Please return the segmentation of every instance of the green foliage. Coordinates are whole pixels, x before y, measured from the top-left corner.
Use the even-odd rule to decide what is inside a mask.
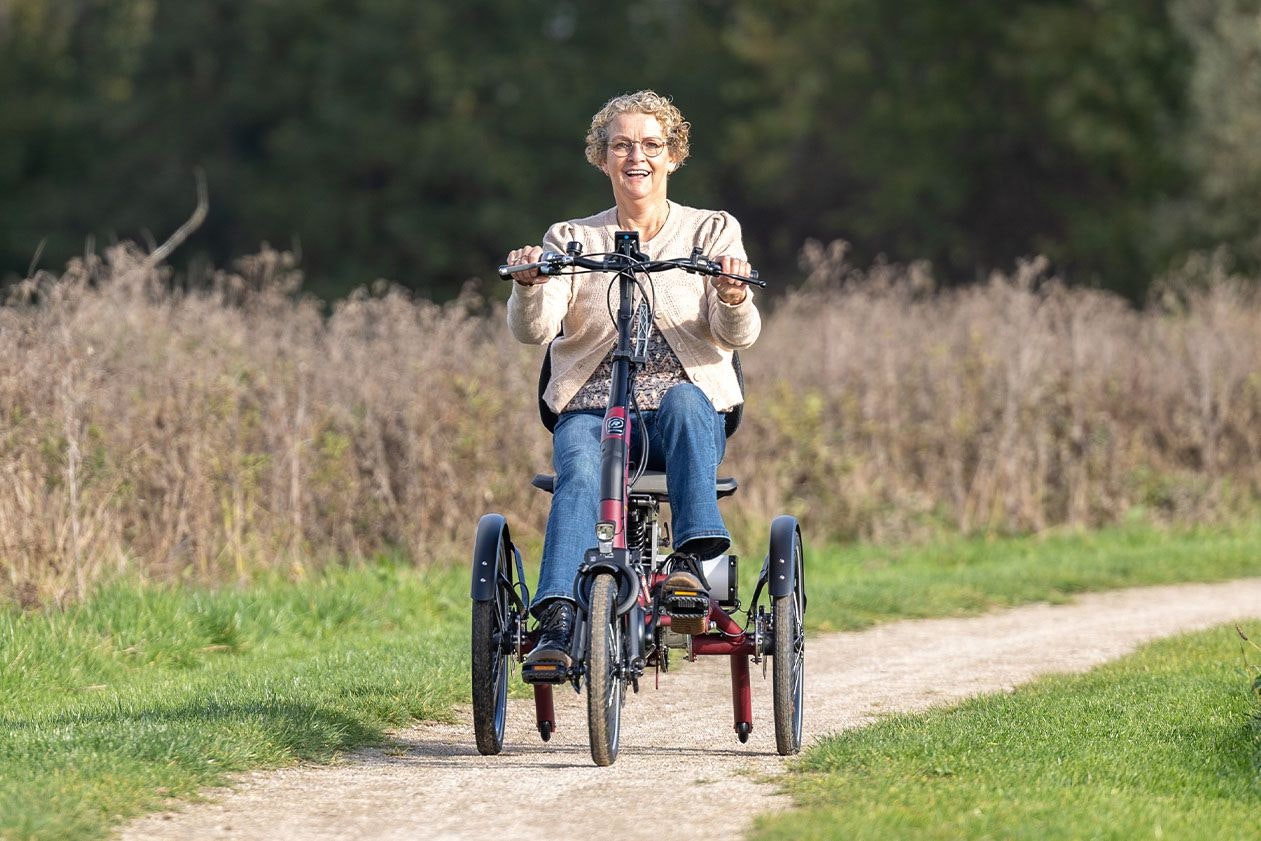
[[[802,808],[760,820],[755,839],[998,838],[1026,839],[1127,838],[1233,839],[1252,836],[1261,795],[1256,777],[1261,750],[1261,730],[1254,719],[1255,703],[1242,688],[1230,641],[1233,629],[1221,628],[1152,644],[1137,654],[1083,676],[1049,678],[1010,694],[980,697],[956,709],[892,717],[874,726],[826,738],[800,760],[788,785]]]
[[[1256,141],[1261,132],[1261,75],[1256,70],[1261,57],[1261,5],[1253,0],[1178,0],[1170,5],[1197,58],[1188,83],[1194,112],[1184,139],[1184,152],[1199,187],[1187,202],[1167,208],[1166,224],[1205,249],[1224,243],[1228,254],[1249,271],[1261,266],[1261,209],[1255,199],[1261,191],[1261,145]]]
[[[44,157],[3,168],[3,267],[23,272],[41,236],[64,233],[65,239],[49,243],[49,254],[63,260],[87,231],[129,236],[149,226],[166,231],[187,213],[191,200],[189,175],[196,164],[207,170],[213,207],[210,219],[191,244],[219,258],[252,250],[260,239],[287,244],[296,240],[315,285],[360,284],[384,276],[425,292],[449,293],[498,258],[511,242],[537,240],[550,220],[606,206],[608,185],[582,160],[582,137],[590,114],[627,83],[623,67],[603,60],[609,27],[630,24],[630,9],[606,15],[543,2],[446,4],[380,0],[352,7],[328,0],[275,4],[204,3],[195,5],[132,1],[91,6],[93,14],[63,14],[56,29],[85,39],[103,19],[134,15],[139,4],[153,12],[133,35],[138,56],[106,109],[101,92],[72,90],[76,81],[115,66],[111,56],[65,48],[75,67],[59,89],[32,73],[16,54],[1,88],[28,86],[76,104],[64,123],[51,123],[36,101],[6,104],[31,124],[16,147]],[[683,48],[705,31],[704,13],[659,7],[628,31],[621,51],[652,69],[636,84],[665,84],[704,51]],[[52,25],[31,25],[9,39],[42,46],[33,53],[46,59]],[[48,136],[83,139],[64,155],[47,152]],[[674,85],[676,95],[685,102],[687,85]],[[69,4],[48,0],[50,10]]]
[[[382,277],[446,298],[469,276],[483,276],[512,244],[538,240],[546,223],[608,206],[608,184],[582,159],[582,138],[590,116],[610,95],[643,86],[671,93],[695,126],[694,157],[677,177],[673,195],[688,203],[729,208],[744,220],[751,251],[771,276],[789,278],[804,238],[847,238],[861,258],[931,259],[949,280],[966,280],[1034,252],[1045,252],[1075,279],[1095,281],[1138,298],[1152,274],[1189,249],[1224,243],[1243,257],[1257,259],[1257,86],[1248,70],[1259,48],[1255,3],[1017,0],[997,12],[992,4],[810,0],[653,1],[611,10],[576,3],[488,0],[460,4],[377,0],[352,6],[330,0],[275,3],[12,0],[0,7],[0,104],[6,136],[0,147],[0,276],[22,275],[46,238],[42,265],[57,267],[87,239],[162,237],[189,214],[195,166],[209,173],[211,217],[182,253],[224,263],[266,241],[299,248],[314,290],[331,295]]]
[[[810,0],[794,4],[748,4],[740,43],[750,62],[773,79],[746,108],[752,125],[732,152],[738,159],[757,160],[745,198],[759,208],[756,226],[780,226],[779,248],[796,248],[802,232],[853,240],[866,260],[882,251],[903,260],[928,257],[955,279],[1009,265],[1014,257],[1041,251],[1067,267],[1073,279],[1096,279],[1130,294],[1145,284],[1153,263],[1144,224],[1151,201],[1178,186],[1178,170],[1165,137],[1180,119],[1185,52],[1159,3],[1014,3],[997,13],[992,4],[912,2],[893,5],[854,0]]]

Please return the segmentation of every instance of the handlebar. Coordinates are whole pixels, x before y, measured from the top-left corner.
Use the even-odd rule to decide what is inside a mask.
[[[525,264],[498,266],[498,274],[504,280],[510,279],[513,273],[537,269],[543,275],[556,275],[569,266],[597,272],[618,272],[625,271],[650,273],[678,269],[697,274],[725,277],[763,288],[768,284],[758,278],[758,272],[754,269],[748,277],[722,272],[720,263],[701,256],[698,249],[691,257],[648,261],[636,260],[620,253],[611,253],[587,257],[571,253],[563,254],[552,251],[543,252],[539,261]]]

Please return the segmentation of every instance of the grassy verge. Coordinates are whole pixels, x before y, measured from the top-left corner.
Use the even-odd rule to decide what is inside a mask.
[[[420,571],[385,566],[327,573],[318,580],[295,584],[280,581],[214,591],[177,589],[120,583],[102,589],[84,604],[62,611],[25,612],[0,608],[0,838],[98,838],[120,820],[222,781],[228,772],[328,758],[338,751],[379,740],[384,730],[414,718],[441,718],[468,695],[466,655],[468,611],[466,571],[462,563],[456,569]],[[808,554],[809,618],[815,628],[851,628],[896,618],[963,613],[1034,600],[1061,600],[1081,590],[1176,581],[1219,579],[1261,573],[1261,529],[1214,532],[1163,532],[1138,527],[1085,535],[989,541],[955,541],[919,548],[841,547]],[[746,578],[757,572],[749,550],[742,570]]]
[[[1261,528],[1251,525],[1228,529],[1183,529],[1164,531],[1141,523],[1122,528],[1038,537],[960,540],[952,539],[929,545],[906,547],[853,546],[812,553],[807,545],[808,621],[815,630],[855,629],[894,619],[973,614],[994,608],[1038,601],[1062,602],[1081,592],[1192,581],[1210,581],[1261,575]]]
[[[98,838],[119,820],[222,781],[227,772],[279,766],[300,759],[323,760],[340,750],[380,739],[383,728],[417,718],[443,718],[466,693],[467,587],[464,570],[421,573],[384,568],[330,573],[317,581],[195,593],[118,584],[100,591],[87,604],[62,612],[0,614],[0,838]]]
[[[1232,627],[1152,643],[1135,655],[1082,676],[1046,678],[1010,694],[982,697],[950,710],[894,717],[874,726],[828,738],[797,763],[788,783],[801,809],[760,819],[754,837],[760,841],[845,838],[1008,839],[1146,838],[1215,839],[1254,837],[1261,803],[1261,710],[1247,689],[1255,671],[1242,670]]]

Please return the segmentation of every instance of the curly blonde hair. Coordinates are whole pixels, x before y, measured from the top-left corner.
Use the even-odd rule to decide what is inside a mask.
[[[681,166],[690,153],[690,124],[683,117],[680,111],[669,99],[649,89],[613,97],[593,116],[590,128],[586,136],[586,158],[597,169],[601,168],[607,158],[608,142],[608,126],[617,116],[627,113],[640,113],[654,117],[663,129],[668,149],[677,165]]]

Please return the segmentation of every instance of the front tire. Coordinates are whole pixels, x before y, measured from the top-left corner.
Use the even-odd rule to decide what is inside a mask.
[[[595,577],[591,591],[589,619],[590,643],[586,668],[589,734],[591,754],[596,766],[609,766],[616,760],[619,748],[621,708],[625,697],[625,683],[620,676],[623,645],[622,621],[617,614],[618,596],[617,579],[612,575],[603,572]]]

